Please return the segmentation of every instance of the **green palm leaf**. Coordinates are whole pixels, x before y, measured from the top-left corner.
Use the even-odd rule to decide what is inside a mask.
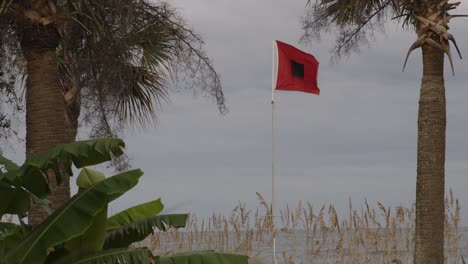
[[[104,247],[105,248],[115,248],[126,247],[135,242],[140,241],[144,239],[149,235],[153,233],[154,227],[164,231],[169,227],[179,228],[181,227],[185,227],[188,218],[188,214],[172,214],[170,215],[161,215],[155,216],[140,220],[118,228],[111,230],[107,233],[106,241]]]
[[[203,251],[199,252],[192,252],[157,258],[155,260],[155,264],[217,264],[221,263],[226,264],[248,264],[248,257],[243,255],[232,254],[215,252],[209,251]]]
[[[158,214],[162,211],[164,207],[160,199],[155,200],[132,207],[110,217],[107,222],[107,230],[112,230],[132,223],[150,217],[154,216]]]
[[[105,264],[114,263],[137,264],[150,264],[154,263],[152,260],[153,256],[149,250],[145,248],[137,249],[130,249],[124,248],[122,249],[118,249],[103,251],[99,253],[84,257],[80,260],[72,263],[75,264]]]
[[[104,0],[80,0],[76,1],[66,0],[64,6],[64,10],[80,23],[69,29],[72,32],[64,42],[71,54],[81,74],[80,82],[84,83],[83,87],[87,96],[82,97],[93,106],[98,106],[97,110],[103,112],[112,119],[125,120],[142,124],[155,118],[155,107],[161,99],[167,98],[167,90],[165,79],[170,59],[174,56],[175,48],[173,41],[173,34],[164,29],[157,19],[161,19],[157,15],[149,14],[151,10],[142,1]],[[76,41],[79,35],[80,40]]]
[[[105,208],[109,202],[117,198],[135,186],[143,173],[139,170],[133,170],[106,179],[77,194],[59,208],[43,222],[17,246],[6,255],[5,259],[6,263],[42,263],[47,255],[47,251],[54,246],[79,236],[83,234],[91,225],[95,216]]]

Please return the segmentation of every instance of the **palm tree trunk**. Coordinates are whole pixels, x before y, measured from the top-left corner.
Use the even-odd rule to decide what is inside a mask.
[[[446,128],[446,103],[443,71],[444,67],[444,52],[427,44],[422,47],[423,53],[423,76],[420,94],[418,120],[418,136],[416,202],[416,225],[414,264],[444,264],[444,219],[445,215],[444,196],[445,187],[444,183],[445,173],[445,150]]]
[[[47,25],[43,25],[35,23],[26,18],[22,18],[17,21],[18,25],[17,32],[21,42],[22,51],[27,63],[26,96],[26,156],[49,149],[60,143],[66,143],[69,139],[67,131],[65,115],[65,105],[59,73],[57,65],[56,50],[58,45],[59,35],[54,23]],[[57,208],[70,197],[69,177],[64,177],[61,184],[57,185],[54,175],[48,175],[50,185],[53,193],[48,197],[52,204],[53,209]],[[29,215],[29,223],[34,226],[38,224],[47,216],[45,212],[33,206],[30,210]]]

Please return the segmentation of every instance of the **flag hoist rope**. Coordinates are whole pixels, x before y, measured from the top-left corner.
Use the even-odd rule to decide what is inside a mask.
[[[272,166],[271,170],[272,176],[271,174],[272,180],[272,188],[271,213],[270,211],[272,222],[272,229],[273,251],[273,256],[274,264],[276,264],[276,252],[275,217],[274,211],[275,207],[275,152],[275,137],[274,128],[275,128],[274,124],[275,100],[274,96],[275,88],[275,53],[276,43],[273,39],[272,56],[272,99],[271,103],[272,107]]]

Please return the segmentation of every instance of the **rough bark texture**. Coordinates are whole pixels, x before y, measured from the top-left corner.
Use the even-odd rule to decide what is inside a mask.
[[[68,142],[70,138],[66,124],[65,113],[65,105],[59,73],[57,65],[56,50],[58,45],[59,35],[54,24],[42,25],[32,22],[26,18],[17,21],[18,25],[18,34],[20,38],[22,51],[27,63],[26,96],[26,157],[51,148],[58,144]],[[48,179],[53,193],[48,198],[52,203],[53,210],[58,207],[70,197],[69,177],[63,177],[62,183],[57,185],[54,174],[49,174]],[[29,223],[33,225],[37,225],[47,216],[45,212],[33,206],[30,210],[29,215]]]
[[[416,226],[414,264],[444,264],[444,223],[445,209],[444,205],[445,151],[446,127],[446,103],[443,71],[444,63],[444,53],[440,50],[426,44],[422,47],[423,53],[423,76],[420,95],[418,119],[418,141],[417,164],[416,209]]]

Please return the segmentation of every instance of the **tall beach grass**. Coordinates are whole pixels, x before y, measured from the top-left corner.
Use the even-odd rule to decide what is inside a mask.
[[[357,209],[350,200],[347,214],[340,216],[333,205],[324,205],[317,207],[308,202],[300,202],[294,207],[287,206],[281,209],[273,224],[270,206],[261,195],[257,194],[259,198],[259,204],[255,210],[249,210],[245,204],[240,204],[233,209],[230,215],[214,214],[206,219],[200,219],[195,215],[191,215],[186,229],[172,229],[167,232],[157,232],[144,242],[155,252],[162,255],[186,251],[213,249],[219,251],[246,254],[251,257],[251,263],[272,263],[272,234],[276,236],[277,263],[321,263],[412,263],[412,253],[414,241],[415,206],[408,208],[401,206],[389,207],[379,202],[372,206],[366,201]],[[446,199],[445,240],[446,263],[461,264],[462,249],[466,249],[468,245],[462,245],[460,229],[460,204],[451,191]]]

